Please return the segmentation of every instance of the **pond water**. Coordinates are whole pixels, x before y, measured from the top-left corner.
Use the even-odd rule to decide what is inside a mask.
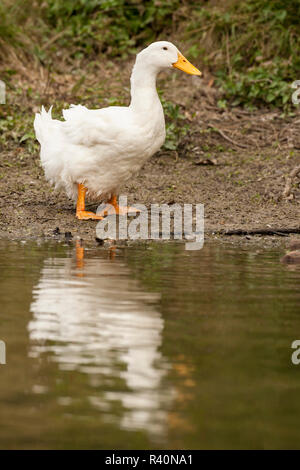
[[[0,365],[0,447],[24,449],[70,448],[99,449],[129,449],[300,448],[300,367],[291,363],[291,343],[300,337],[300,270],[282,265],[279,261],[282,254],[279,250],[237,247],[229,244],[206,243],[201,251],[185,251],[184,244],[153,243],[119,249],[86,248],[60,243],[0,242],[0,282],[1,290],[0,339],[6,343],[6,365]]]

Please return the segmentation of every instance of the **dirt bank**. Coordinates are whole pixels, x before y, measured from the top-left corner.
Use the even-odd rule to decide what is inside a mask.
[[[250,230],[270,228],[276,230],[300,227],[300,198],[299,177],[294,178],[289,199],[282,198],[287,175],[300,163],[300,113],[290,117],[282,117],[277,111],[247,111],[240,109],[222,110],[217,107],[216,91],[206,83],[192,87],[187,77],[181,77],[168,92],[167,98],[178,103],[185,117],[183,123],[188,132],[181,140],[176,151],[162,151],[152,157],[142,169],[124,188],[122,193],[128,196],[129,204],[142,203],[148,206],[152,203],[203,203],[205,207],[205,228],[207,234],[234,229]],[[18,239],[52,237],[58,226],[60,233],[71,232],[74,237],[78,236],[85,240],[95,240],[95,221],[78,221],[75,217],[74,204],[62,193],[56,193],[45,180],[39,164],[38,148],[31,149],[26,140],[22,143],[15,141],[2,146],[0,165],[0,237]],[[36,103],[29,105],[27,100],[27,109],[30,114],[38,107]],[[183,99],[171,94],[180,87]],[[59,94],[57,89],[53,88],[52,93],[47,92],[51,99]],[[65,94],[65,99],[72,103],[72,97]]]

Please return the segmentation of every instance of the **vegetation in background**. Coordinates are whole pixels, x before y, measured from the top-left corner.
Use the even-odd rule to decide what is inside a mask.
[[[296,0],[273,0],[247,0],[242,2],[231,2],[231,6],[223,12],[217,8],[204,8],[198,13],[199,17],[189,28],[197,27],[198,23],[202,24],[202,52],[206,63],[210,66],[212,59],[213,65],[213,70],[224,93],[231,105],[243,105],[254,106],[271,104],[281,108],[287,108],[291,101],[291,83],[298,78],[300,67],[300,58],[299,54],[300,44],[300,2]],[[206,51],[210,41],[214,44],[207,55]]]
[[[178,147],[182,139],[188,132],[188,126],[186,122],[185,116],[181,113],[179,105],[171,102],[167,100],[163,97],[162,93],[159,93],[162,104],[164,111],[165,118],[166,124],[166,137],[163,149],[170,150],[176,150]]]
[[[0,56],[4,70],[7,57],[14,54],[21,60],[26,56],[26,61],[34,59],[43,65],[59,66],[61,56],[67,56],[69,62],[88,59],[104,54],[108,57],[123,57],[135,53],[138,48],[154,40],[165,38],[172,40],[186,51],[188,56],[195,59],[214,76],[223,96],[219,103],[221,107],[241,105],[250,106],[272,105],[287,110],[291,102],[291,83],[299,78],[300,62],[300,4],[299,0],[244,0],[216,1],[138,0],[2,0],[0,7]]]

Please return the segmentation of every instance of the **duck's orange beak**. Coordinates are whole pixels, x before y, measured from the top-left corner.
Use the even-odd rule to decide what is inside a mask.
[[[195,67],[180,53],[178,53],[178,61],[172,64],[173,66],[174,67],[187,73],[192,75],[196,75],[200,76],[203,74]]]

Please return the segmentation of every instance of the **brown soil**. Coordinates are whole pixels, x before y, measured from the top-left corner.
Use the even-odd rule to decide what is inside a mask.
[[[282,199],[286,176],[300,163],[300,115],[282,118],[278,112],[264,111],[249,112],[239,109],[224,111],[217,107],[217,91],[208,85],[195,86],[191,93],[191,83],[183,76],[175,86],[181,88],[181,103],[177,96],[176,102],[181,105],[190,129],[188,134],[180,144],[177,152],[160,152],[151,158],[143,168],[122,191],[128,198],[129,204],[140,203],[148,205],[152,203],[203,203],[205,208],[205,229],[208,234],[233,229],[247,230],[265,228],[279,229],[300,228],[300,199],[299,176],[295,178],[289,199]],[[63,237],[66,231],[85,240],[95,240],[95,221],[78,221],[75,217],[74,204],[62,193],[56,193],[45,181],[37,153],[30,153],[25,146],[12,145],[2,150],[0,164],[0,237],[18,239],[54,237],[57,226]],[[167,99],[173,99],[171,89],[168,93]]]

